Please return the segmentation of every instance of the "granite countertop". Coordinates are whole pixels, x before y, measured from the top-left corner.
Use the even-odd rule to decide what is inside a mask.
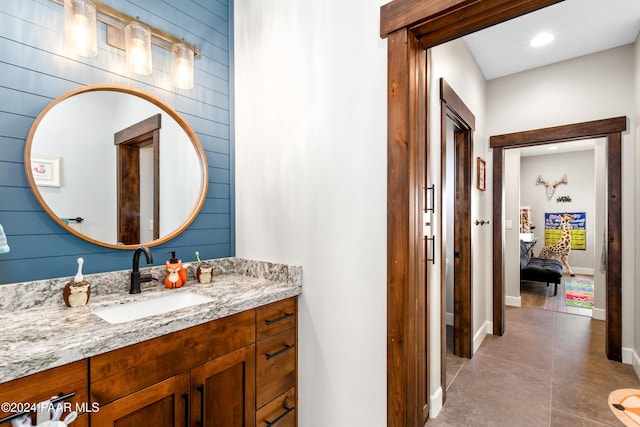
[[[35,284],[33,292],[42,291],[50,296],[36,305],[19,307],[12,310],[0,306],[0,323],[3,331],[0,337],[0,383],[8,381],[160,336],[301,294],[301,267],[233,259],[212,262],[223,266],[214,270],[213,282],[209,284],[200,284],[193,279],[180,289],[165,289],[160,280],[143,285],[142,294],[128,295],[128,283],[119,283],[114,292],[94,295],[95,282],[105,280],[113,283],[114,277],[108,273],[96,277],[84,276],[92,285],[92,293],[88,305],[71,308],[64,306],[61,289],[68,280],[49,281],[51,286],[45,289],[42,283]],[[107,306],[148,299],[183,292],[192,292],[210,297],[213,301],[159,315],[151,316],[125,323],[110,324],[91,311]],[[25,297],[25,284],[0,286],[0,296],[4,301],[12,299],[8,292],[14,292],[14,299]],[[160,267],[156,267],[153,276],[160,278]],[[4,286],[16,288],[3,291]]]

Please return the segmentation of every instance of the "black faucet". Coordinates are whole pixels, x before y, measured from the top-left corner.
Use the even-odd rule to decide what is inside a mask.
[[[146,258],[147,264],[153,263],[153,258],[151,252],[146,246],[142,246],[135,250],[133,257],[133,265],[132,269],[131,278],[130,294],[136,294],[141,292],[140,283],[147,282],[152,280],[151,274],[141,275],[139,271],[139,262],[140,254],[144,253]]]

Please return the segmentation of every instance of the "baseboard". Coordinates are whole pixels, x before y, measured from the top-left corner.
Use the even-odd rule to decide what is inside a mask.
[[[595,269],[593,268],[576,267],[572,267],[572,271],[576,274],[593,275],[591,276],[595,275]]]
[[[597,308],[593,307],[592,310],[592,318],[596,320],[599,320],[606,321],[606,309]]]
[[[441,410],[443,405],[442,398],[443,396],[441,387],[438,387],[434,393],[430,395],[429,412],[429,418],[436,418]]]
[[[628,348],[622,347],[622,363],[632,365],[634,360],[634,354],[635,352],[633,348]]]
[[[509,296],[505,296],[505,305],[509,306],[520,307],[521,307],[521,298],[520,296],[516,297]]]
[[[454,324],[454,313],[452,313],[446,312],[445,317],[445,321],[446,325],[453,326]]]
[[[486,321],[474,336],[473,341],[473,354],[475,354],[478,349],[487,335],[488,333],[492,333],[492,322]],[[491,332],[488,331],[491,330]]]
[[[639,379],[640,377],[640,358],[636,352],[635,351],[632,351],[632,365],[636,374]]]

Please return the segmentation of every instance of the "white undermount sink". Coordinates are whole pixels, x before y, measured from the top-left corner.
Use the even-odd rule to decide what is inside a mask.
[[[212,298],[198,294],[189,292],[183,293],[174,293],[164,296],[141,301],[134,301],[126,303],[93,310],[92,313],[97,315],[106,321],[113,324],[122,323],[147,317],[167,313],[176,310],[193,306],[213,301]]]

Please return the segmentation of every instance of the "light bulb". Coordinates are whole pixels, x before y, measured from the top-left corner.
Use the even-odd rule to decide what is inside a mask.
[[[126,62],[130,70],[136,74],[147,75],[152,73],[151,40],[151,31],[145,26],[136,22],[132,22],[125,27]]]
[[[65,34],[67,43],[76,54],[87,57],[93,57],[97,55],[97,37],[96,10],[94,5],[88,0],[65,0]]]
[[[194,84],[194,52],[191,47],[184,43],[177,43],[172,46],[173,59],[172,63],[174,83],[178,89],[192,89]]]

